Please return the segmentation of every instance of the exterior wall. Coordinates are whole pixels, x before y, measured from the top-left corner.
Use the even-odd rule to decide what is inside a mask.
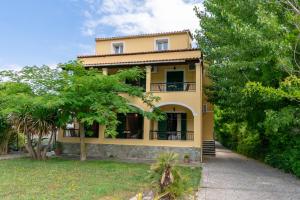
[[[166,82],[166,72],[169,71],[184,71],[184,81],[187,82],[196,82],[195,71],[189,71],[187,63],[186,65],[171,65],[171,64],[167,66],[158,66],[157,68],[157,72],[151,74],[151,83],[162,83]],[[176,69],[173,68],[175,67]]]
[[[187,115],[187,131],[194,131],[194,120],[193,113],[188,109],[182,106],[174,105],[168,105],[164,106],[161,106],[160,109],[166,113],[171,112],[186,113]],[[158,123],[155,121],[154,120],[151,124],[151,129],[154,130],[158,130]],[[175,111],[173,110],[175,107]]]
[[[214,120],[213,109],[213,105],[209,103],[208,104],[207,98],[204,94],[203,97],[203,104],[207,104],[207,112],[203,113],[203,119],[202,123],[203,131],[203,135],[202,133],[203,140],[214,140]],[[207,75],[206,69],[208,66],[209,65],[204,65],[203,76],[204,74],[203,83],[205,87],[211,83]]]
[[[80,58],[78,59],[84,63],[82,64],[90,64],[109,63],[132,62],[143,61],[147,61],[152,60],[150,61],[161,60],[176,59],[180,59],[195,58],[200,57],[200,51],[198,50],[186,50],[188,51],[162,52],[147,53],[137,54],[132,54],[126,55],[118,54],[103,56],[96,56],[90,57]]]
[[[190,92],[183,91],[173,92],[153,92],[153,95],[160,97],[160,101],[155,105],[158,107],[170,105],[175,106],[173,105],[183,106],[192,113],[193,117],[189,116],[194,121],[189,124],[191,128],[193,123],[194,141],[168,140],[149,140],[149,134],[151,127],[151,123],[149,119],[144,118],[144,139],[113,139],[105,138],[104,133],[105,127],[100,126],[99,133],[99,138],[85,138],[85,142],[91,144],[115,144],[126,145],[149,146],[186,147],[190,147],[201,148],[202,146],[202,88],[201,84],[202,80],[202,71],[199,62],[196,66],[195,76],[196,82],[196,91]],[[131,102],[131,104],[141,109],[147,111],[151,111],[140,99],[121,94]],[[63,137],[63,133],[61,130],[59,134],[58,140],[62,142],[75,143],[79,143],[79,138],[71,138]],[[149,86],[152,74],[151,72],[151,68],[147,67],[147,78],[146,82],[147,93],[149,90]]]
[[[172,151],[190,154],[195,160],[199,159],[201,155],[202,141],[213,139],[213,106],[207,103],[207,99],[203,92],[204,86],[210,83],[200,63],[196,63],[196,68],[193,72],[188,70],[188,64],[172,64],[170,60],[181,60],[176,63],[184,63],[201,57],[200,50],[190,49],[191,38],[188,33],[182,33],[171,35],[164,35],[157,37],[127,38],[122,39],[96,40],[96,53],[101,55],[82,57],[78,59],[86,65],[103,65],[107,64],[107,68],[101,68],[103,74],[108,75],[116,73],[118,69],[110,66],[118,66],[122,63],[148,61],[157,67],[158,71],[155,73],[151,73],[151,65],[145,66],[146,72],[146,92],[152,92],[154,96],[160,97],[160,101],[154,105],[165,111],[173,111],[173,107],[177,111],[187,113],[187,131],[194,131],[194,140],[150,140],[149,133],[157,128],[157,122],[152,122],[144,117],[144,135],[143,139],[113,139],[104,137],[105,127],[100,125],[99,132],[99,138],[85,138],[85,143],[87,143],[90,156],[103,157],[118,156],[121,158],[147,158],[152,159],[157,154],[162,151]],[[184,82],[195,82],[196,87],[196,91],[163,91],[157,92],[151,91],[151,83],[162,83],[166,82],[166,70],[184,70]],[[63,132],[61,129],[58,136],[58,141],[62,142],[66,145],[65,153],[79,153],[79,138],[73,138],[63,137]],[[183,51],[148,52],[155,50],[155,40],[160,38],[169,38],[169,50],[184,49],[188,49]],[[129,100],[130,104],[139,108],[145,111],[152,111],[141,100],[124,94],[120,94]],[[124,54],[102,55],[112,53],[112,43],[124,42]],[[209,112],[202,113],[202,104],[208,104]],[[160,65],[153,64],[154,62],[163,60],[167,62]],[[147,53],[126,54],[126,53],[147,52]]]
[[[180,160],[183,160],[184,155],[189,155],[192,161],[200,161],[201,155],[201,151],[199,148],[183,147],[172,147],[152,146],[148,146],[126,145],[121,145],[101,144],[103,145],[95,144],[87,144],[87,153],[89,157],[106,158],[132,159],[154,160],[160,153],[167,152],[174,152],[178,154]],[[80,155],[80,149],[79,144],[69,143],[63,143],[63,153],[70,155]]]
[[[203,136],[202,134],[203,140],[214,140],[214,132],[213,134],[214,126],[214,119],[213,112],[211,111],[208,112],[203,114],[203,120],[202,124],[203,130]]]
[[[155,41],[158,39],[168,39],[169,44],[169,48],[170,50],[181,49],[191,48],[191,39],[188,33],[183,32],[183,33],[171,35],[166,35],[147,37],[127,38],[123,39],[105,40],[96,41],[96,54],[109,54],[113,53],[112,46],[113,43],[121,43],[121,41],[124,45],[124,53],[143,52],[148,51],[152,51],[156,50],[156,45]]]

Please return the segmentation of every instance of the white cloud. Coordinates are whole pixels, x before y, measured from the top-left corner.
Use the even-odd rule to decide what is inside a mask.
[[[200,0],[142,0],[86,0],[84,1],[89,5],[87,10],[84,11],[85,21],[82,30],[83,34],[90,36],[100,36],[104,34],[104,29],[108,27],[113,29],[114,33],[112,34],[118,34],[122,35],[133,34],[158,32],[190,29],[193,33],[198,26],[200,25],[193,9],[195,5],[203,9],[203,6]]]

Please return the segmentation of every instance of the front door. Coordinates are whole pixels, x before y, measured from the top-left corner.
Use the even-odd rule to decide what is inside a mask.
[[[158,131],[157,135],[158,139],[163,140],[186,140],[186,134],[187,124],[186,113],[167,113],[167,116],[165,120],[158,121]]]
[[[169,71],[171,72],[167,72],[167,91],[183,91],[184,83],[184,72],[182,71]]]

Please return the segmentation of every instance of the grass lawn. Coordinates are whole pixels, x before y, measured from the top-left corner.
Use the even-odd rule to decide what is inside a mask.
[[[37,199],[41,200],[46,199],[76,200],[104,199],[110,200],[115,199],[127,199],[138,192],[142,192],[145,189],[150,187],[150,182],[147,178],[150,166],[146,164],[123,163],[112,161],[90,161],[82,162],[73,160],[53,159],[46,161],[33,161],[29,159],[18,159],[14,160],[0,160],[0,199],[9,199],[13,200],[18,199]],[[181,167],[182,174],[190,178],[190,186],[196,189],[199,183],[200,177],[200,168]]]

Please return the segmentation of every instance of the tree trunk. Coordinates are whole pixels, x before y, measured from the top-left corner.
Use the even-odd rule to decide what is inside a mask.
[[[42,141],[42,133],[40,133],[38,137],[38,141],[36,151],[38,161],[39,160],[43,159],[42,158],[41,153],[42,143],[41,145]]]
[[[49,148],[51,144],[51,142],[53,138],[53,136],[56,131],[57,130],[52,130],[50,138],[47,145],[43,151],[42,154],[42,159],[45,160],[46,158],[47,151]]]
[[[27,142],[25,145],[26,148],[29,153],[33,159],[37,159],[37,156],[35,151],[33,147],[32,148],[32,143],[31,139],[30,134],[26,133],[28,134],[26,134]]]
[[[86,147],[86,145],[84,140],[85,136],[84,129],[84,124],[82,123],[79,124],[80,134],[80,159],[81,161],[85,161],[87,156]]]
[[[0,146],[0,155],[6,155],[8,152],[8,141],[3,142]]]
[[[11,131],[7,131],[5,136],[1,138],[0,143],[0,155],[4,155],[8,153],[8,144],[11,137],[12,133]]]

